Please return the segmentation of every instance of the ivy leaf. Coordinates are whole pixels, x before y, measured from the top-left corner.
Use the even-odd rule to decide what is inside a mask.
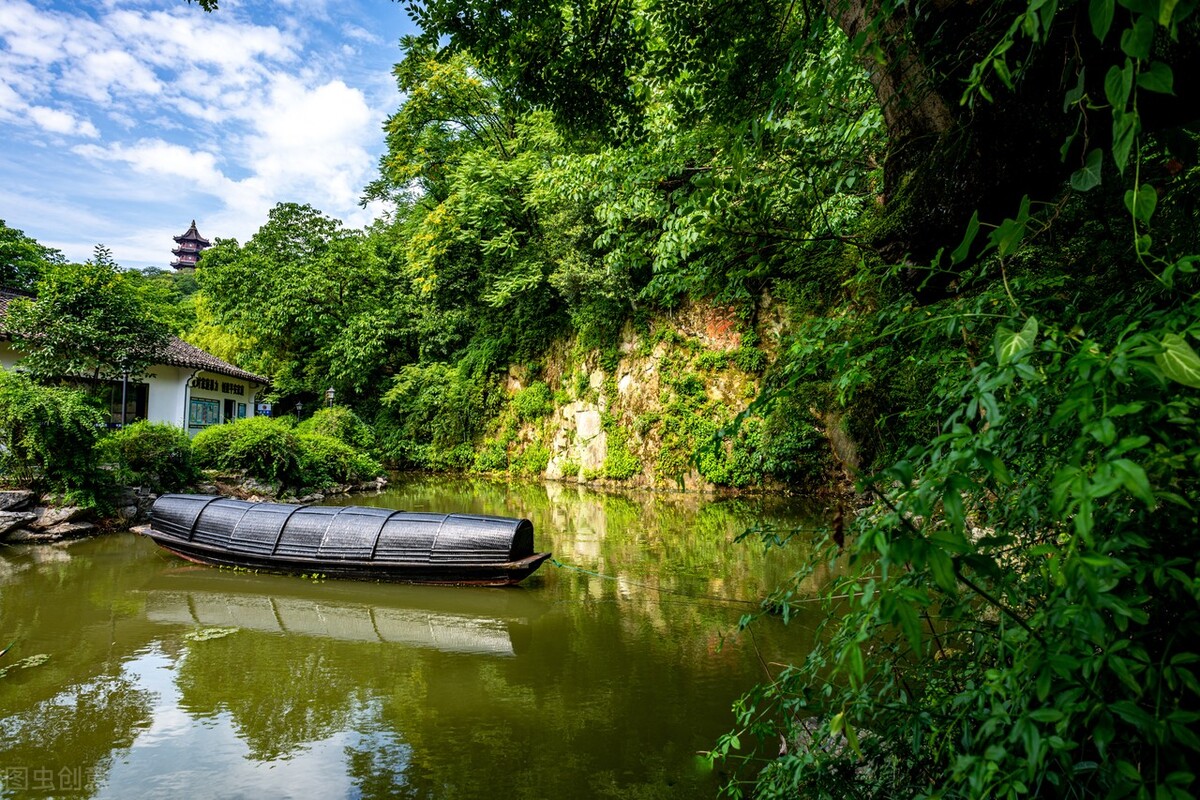
[[[1084,166],[1077,170],[1071,175],[1070,184],[1073,189],[1083,192],[1088,191],[1101,183],[1101,174],[1103,154],[1101,149],[1097,148],[1089,152],[1086,158]]]
[[[1147,70],[1138,74],[1136,80],[1138,86],[1152,92],[1173,95],[1173,73],[1170,67],[1166,64],[1157,61],[1151,63]]]
[[[1139,114],[1135,111],[1125,112],[1114,108],[1113,115],[1114,119],[1113,130],[1113,157],[1119,171],[1123,174],[1139,125]]]
[[[1161,343],[1165,351],[1155,356],[1155,361],[1166,377],[1180,384],[1194,388],[1200,388],[1200,357],[1185,339],[1174,333],[1168,333],[1162,336]]]
[[[1135,219],[1148,224],[1157,204],[1157,193],[1150,184],[1143,184],[1137,191],[1131,190],[1126,191],[1124,201],[1127,208]]]
[[[1093,33],[1097,39],[1103,42],[1111,26],[1114,14],[1115,6],[1115,0],[1091,0],[1089,7],[1089,14]]]
[[[1149,60],[1154,33],[1154,20],[1148,15],[1143,14],[1138,16],[1133,26],[1122,32],[1120,45],[1122,50],[1132,58],[1140,60]]]
[[[1005,325],[1000,325],[997,329],[994,341],[994,348],[998,365],[1010,364],[1018,354],[1032,347],[1037,336],[1038,326],[1036,317],[1030,317],[1019,333],[1013,331]]]
[[[1114,111],[1124,111],[1132,88],[1132,65],[1127,61],[1125,68],[1114,66],[1110,67],[1105,77],[1105,96],[1109,104],[1113,107]]]

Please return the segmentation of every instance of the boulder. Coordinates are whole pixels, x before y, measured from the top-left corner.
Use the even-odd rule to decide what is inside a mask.
[[[0,511],[0,540],[3,540],[12,531],[26,526],[38,519],[37,513],[27,512]]]
[[[93,535],[97,530],[95,525],[87,522],[65,522],[46,530],[45,533],[50,536],[55,536],[58,540],[75,539],[82,538]]]
[[[34,500],[35,496],[33,492],[28,490],[6,490],[0,492],[0,511],[20,511],[29,507]]]
[[[60,507],[39,507],[32,509],[38,516],[37,520],[31,523],[30,527],[36,530],[46,530],[65,523],[74,522],[88,513],[85,509],[73,506],[64,506]]]

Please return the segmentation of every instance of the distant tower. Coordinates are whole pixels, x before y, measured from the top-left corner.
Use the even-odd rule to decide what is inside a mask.
[[[182,235],[173,237],[178,246],[171,252],[178,258],[169,265],[179,270],[194,269],[197,263],[201,251],[211,246],[210,240],[204,238],[198,233],[195,220],[193,220],[188,230]]]

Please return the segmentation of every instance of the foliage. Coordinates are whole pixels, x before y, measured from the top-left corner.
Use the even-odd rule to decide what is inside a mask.
[[[234,362],[271,377],[277,395],[320,397],[331,384],[341,397],[354,398],[378,378],[387,351],[401,336],[388,294],[392,278],[366,234],[344,229],[341,223],[304,204],[282,203],[272,209],[266,222],[243,247],[234,240],[217,239],[202,255],[196,274],[202,293],[203,310],[230,340]],[[212,333],[199,338],[207,344]]]
[[[401,370],[382,399],[384,410],[376,425],[385,457],[398,463],[436,469],[448,466],[463,466],[462,462],[449,464],[439,462],[437,454],[449,452],[462,445],[469,447],[483,432],[486,421],[498,410],[504,396],[494,380],[484,376],[474,376],[448,365],[436,364],[410,365]]]
[[[179,491],[194,483],[200,475],[194,460],[191,441],[183,429],[169,424],[138,421],[106,436],[97,443],[96,456],[100,464],[115,465],[117,482],[126,485],[143,485],[157,493]]]
[[[512,468],[517,474],[526,476],[539,477],[545,472],[549,464],[552,454],[548,447],[537,443],[531,443],[525,447],[513,461]]]
[[[299,423],[297,427],[297,433],[314,433],[334,438],[360,452],[372,452],[376,446],[376,440],[374,432],[360,417],[351,410],[343,406],[334,406],[314,412],[312,416]]]
[[[278,482],[283,488],[294,490],[327,488],[336,484],[358,483],[383,474],[383,468],[366,453],[335,437],[319,432],[312,427],[293,427],[288,421],[267,417],[254,417],[209,427],[197,434],[192,443],[196,459],[201,467],[220,471],[242,473],[261,481]]]
[[[601,475],[606,478],[617,480],[625,480],[639,474],[642,469],[641,463],[628,449],[627,435],[622,428],[609,418],[605,420],[605,429],[607,433],[607,443],[605,459],[601,467]]]
[[[64,259],[60,252],[42,245],[19,230],[10,227],[0,218],[0,291],[32,292],[45,271],[53,265],[63,263]]]
[[[63,388],[39,386],[23,373],[0,370],[0,474],[6,482],[39,490],[51,490],[67,494],[74,501],[91,506],[98,502],[98,495],[104,483],[92,457],[93,448],[104,429],[106,416],[93,399],[81,392]]]
[[[552,393],[548,385],[540,381],[534,381],[528,386],[517,392],[513,397],[511,402],[518,419],[524,422],[533,422],[550,414],[553,410],[553,400]]]
[[[357,484],[384,474],[381,465],[366,454],[357,450],[342,440],[331,436],[297,428],[297,442],[299,446],[299,484],[306,488],[326,488],[339,484]]]
[[[273,418],[257,416],[230,423],[212,426],[199,432],[193,440],[193,448],[198,465],[203,468],[231,472],[241,472],[260,480],[281,482],[284,486],[301,487],[301,446],[294,430],[286,423]]]
[[[487,440],[475,454],[474,459],[474,470],[481,472],[491,472],[506,471],[509,467],[508,449],[505,440]]]
[[[160,354],[169,336],[169,328],[157,318],[128,275],[120,271],[106,248],[97,245],[93,259],[83,264],[50,264],[37,282],[37,298],[14,298],[9,304],[5,325],[16,349],[22,352],[21,367],[42,380],[84,378],[109,380],[142,375]]]

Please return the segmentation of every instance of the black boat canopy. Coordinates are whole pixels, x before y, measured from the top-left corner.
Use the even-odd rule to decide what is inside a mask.
[[[429,564],[488,565],[516,561],[533,555],[533,527],[529,520],[487,516],[409,512],[362,506],[338,507],[249,502],[216,496],[168,494],[157,499],[152,510],[152,528],[173,539],[217,548],[250,557],[318,559],[329,562],[344,560],[385,564]]]

